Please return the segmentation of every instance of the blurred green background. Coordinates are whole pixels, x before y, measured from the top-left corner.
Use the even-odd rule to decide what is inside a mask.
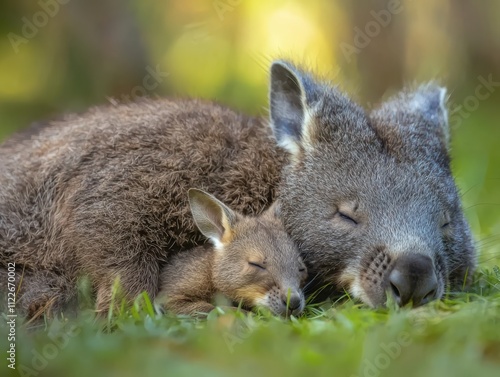
[[[480,260],[486,264],[497,263],[500,255],[500,172],[500,127],[498,114],[500,79],[500,1],[413,0],[339,1],[162,0],[137,1],[113,0],[10,0],[0,3],[0,141],[34,121],[53,117],[65,112],[82,111],[90,106],[132,99],[139,96],[195,96],[213,99],[253,114],[266,114],[267,98],[267,68],[272,58],[285,57],[306,64],[350,93],[364,105],[370,107],[409,82],[437,79],[448,87],[450,95],[450,120],[453,136],[454,171],[463,194],[463,201],[481,252]]]

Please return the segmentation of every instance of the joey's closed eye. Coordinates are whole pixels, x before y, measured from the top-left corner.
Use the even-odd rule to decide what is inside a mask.
[[[264,270],[266,269],[264,265],[262,263],[249,261],[248,264],[253,267]]]

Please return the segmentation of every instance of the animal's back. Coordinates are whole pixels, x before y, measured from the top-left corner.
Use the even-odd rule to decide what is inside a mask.
[[[274,199],[284,155],[274,147],[270,129],[261,120],[243,116],[216,104],[194,100],[176,101],[144,101],[137,103],[93,109],[82,115],[71,115],[40,130],[31,139],[5,143],[0,149],[0,244],[2,265],[13,260],[28,267],[61,269],[66,273],[80,270],[82,266],[98,281],[107,281],[118,275],[132,276],[129,266],[134,266],[144,274],[151,273],[145,285],[156,289],[158,265],[171,251],[192,246],[201,239],[194,230],[186,201],[186,193],[189,187],[200,187],[211,191],[235,209],[248,213],[258,213]]]
[[[270,68],[270,123],[277,145],[287,151],[290,161],[279,176],[285,157],[276,148],[268,129],[261,121],[242,116],[216,105],[195,101],[145,101],[141,103],[93,110],[81,116],[73,116],[34,131],[34,141],[20,136],[0,148],[0,238],[2,262],[14,261],[39,268],[57,268],[65,274],[74,270],[89,274],[96,288],[98,308],[105,309],[110,297],[106,289],[119,275],[125,292],[132,297],[144,290],[153,295],[157,291],[159,272],[169,253],[201,242],[188,214],[185,193],[190,186],[205,189],[237,211],[258,212],[274,199],[278,183],[283,223],[308,265],[311,281],[319,287],[331,286],[331,294],[348,290],[355,297],[372,306],[383,305],[390,293],[402,307],[410,302],[417,306],[443,296],[445,289],[458,290],[468,281],[475,267],[475,249],[450,169],[448,119],[445,101],[446,90],[432,83],[405,90],[368,113],[336,88],[288,62],[276,61]]]

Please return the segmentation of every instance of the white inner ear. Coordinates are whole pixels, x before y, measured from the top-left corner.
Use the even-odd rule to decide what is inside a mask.
[[[448,116],[448,112],[446,106],[446,101],[447,89],[443,87],[444,88],[440,88],[440,92],[439,99],[441,109],[447,121]]]
[[[304,104],[304,117],[303,122],[301,126],[301,131],[300,141],[298,141],[293,137],[286,135],[283,136],[278,144],[281,147],[287,150],[292,156],[292,160],[299,156],[301,147],[305,150],[309,150],[313,149],[314,144],[311,133],[311,130],[313,126],[315,112],[316,112],[315,108],[310,108],[305,105],[305,98],[303,95],[302,101]]]
[[[294,138],[284,134],[278,144],[281,147],[285,149],[293,156],[298,156],[300,152],[300,147]]]
[[[442,114],[443,120],[442,128],[445,137],[446,145],[449,145],[450,141],[450,133],[448,121],[448,110],[446,106],[446,100],[447,92],[446,88],[440,88],[439,99],[439,103]]]
[[[304,149],[309,150],[313,148],[314,141],[311,134],[311,130],[314,125],[314,120],[315,108],[311,108],[304,106],[304,121],[302,127],[303,132],[302,133],[303,145]]]
[[[222,242],[217,238],[210,237],[209,240],[214,246],[215,250],[222,252],[224,248],[224,246]]]
[[[439,110],[436,112],[431,114],[432,117],[438,117],[439,122],[443,132],[445,141],[449,145],[450,135],[448,123],[448,110],[446,106],[447,89],[443,87],[439,87],[438,99],[439,101]],[[425,92],[424,88],[422,92],[417,92],[413,97],[411,102],[411,107],[416,111],[421,111],[427,114],[428,112],[428,103],[429,99],[428,96],[429,94]]]

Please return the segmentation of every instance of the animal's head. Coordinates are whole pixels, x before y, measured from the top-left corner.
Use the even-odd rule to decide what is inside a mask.
[[[474,272],[475,254],[468,225],[463,215],[458,194],[451,173],[448,151],[449,135],[445,102],[446,90],[432,83],[400,94],[369,114],[333,87],[316,80],[309,74],[286,62],[276,61],[271,68],[270,108],[271,124],[278,144],[290,152],[290,165],[284,170],[281,196],[283,220],[286,228],[299,246],[310,271],[310,278],[330,283],[339,291],[346,289],[355,297],[372,306],[384,305],[388,291],[401,306],[411,301],[416,306],[441,297],[449,283],[452,290],[460,288]]]
[[[305,302],[302,286],[307,276],[306,268],[295,245],[285,231],[277,216],[280,207],[276,202],[272,207],[257,218],[247,217],[235,212],[214,197],[200,190],[189,189],[189,201],[193,217],[198,228],[215,246],[215,256],[212,267],[213,281],[218,291],[237,304],[241,302],[245,308],[266,307],[276,315],[299,314],[304,310]]]

